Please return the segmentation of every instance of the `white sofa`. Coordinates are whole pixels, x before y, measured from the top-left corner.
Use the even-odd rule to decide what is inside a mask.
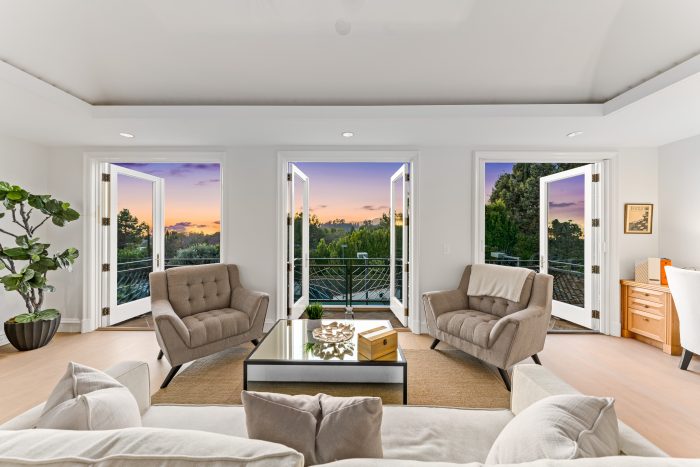
[[[481,463],[485,460],[491,446],[502,429],[514,416],[534,402],[553,394],[578,393],[573,388],[556,377],[542,366],[522,364],[515,367],[510,409],[466,409],[412,406],[385,406],[382,426],[383,460],[338,461],[337,466],[405,466],[439,462],[458,464]],[[142,413],[143,427],[196,430],[238,437],[247,438],[244,410],[241,406],[167,405],[150,405],[149,366],[142,362],[124,362],[106,371],[133,392]],[[644,458],[642,462],[628,465],[690,465],[689,461],[668,458],[665,453],[622,422],[619,422],[621,455],[634,457],[603,458],[596,460],[585,459],[566,462],[575,465],[627,465],[635,459]],[[42,408],[42,404],[1,425],[0,430],[25,430],[34,427]],[[554,463],[540,461],[531,465],[562,465],[561,461]]]

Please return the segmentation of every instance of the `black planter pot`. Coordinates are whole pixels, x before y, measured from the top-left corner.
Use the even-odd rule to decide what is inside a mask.
[[[51,341],[58,329],[61,319],[60,315],[51,320],[41,320],[29,323],[14,323],[4,322],[4,328],[5,334],[12,345],[18,350],[25,351],[37,349],[46,345]]]

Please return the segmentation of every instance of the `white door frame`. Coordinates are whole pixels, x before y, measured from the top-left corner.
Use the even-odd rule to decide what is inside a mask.
[[[484,263],[485,259],[484,239],[485,225],[485,163],[511,162],[520,163],[551,163],[558,162],[581,163],[600,163],[601,178],[599,215],[601,226],[601,239],[599,264],[601,269],[600,278],[600,333],[619,336],[621,332],[621,326],[619,312],[619,296],[618,291],[619,266],[611,253],[617,251],[617,236],[613,234],[615,225],[619,225],[621,220],[617,209],[612,208],[617,206],[618,192],[614,182],[617,172],[617,153],[604,151],[474,151],[472,175],[474,189],[473,194],[472,217],[473,221],[472,256],[474,263]]]
[[[549,239],[548,235],[549,223],[549,195],[548,184],[574,177],[584,176],[584,217],[583,221],[584,241],[584,306],[580,307],[555,300],[553,304],[552,315],[569,321],[592,330],[600,329],[599,319],[592,316],[592,310],[600,308],[599,295],[593,293],[599,290],[597,278],[593,278],[592,267],[594,263],[594,249],[598,243],[596,238],[601,233],[593,228],[592,220],[597,214],[595,203],[599,200],[594,194],[595,183],[592,183],[592,175],[599,172],[598,164],[590,164],[560,172],[540,178],[540,236],[539,240],[540,272],[549,273]]]
[[[289,235],[288,253],[290,256],[291,271],[290,269],[288,289],[293,291],[294,285],[294,263],[295,227],[294,223],[295,207],[295,178],[299,179],[303,182],[302,205],[302,226],[301,230],[302,240],[301,265],[302,276],[301,283],[301,294],[299,300],[295,301],[293,292],[289,297],[289,306],[292,318],[299,318],[309,304],[309,194],[309,177],[292,162],[290,172],[291,178],[288,183],[289,187],[289,212],[291,223],[288,223]]]
[[[277,319],[287,319],[287,251],[286,218],[288,202],[287,198],[286,179],[288,171],[288,164],[292,162],[402,162],[410,164],[410,192],[412,196],[408,215],[413,219],[418,219],[419,194],[416,189],[420,175],[419,162],[419,152],[411,150],[290,150],[278,152],[278,165],[277,188],[278,193],[277,212],[277,286],[276,295]],[[416,241],[409,241],[409,253],[411,265],[411,271],[409,275],[408,288],[409,312],[408,327],[415,333],[421,333],[421,319],[423,311],[420,306],[419,281],[419,249]],[[418,234],[418,222],[411,221],[409,227],[409,238],[416,239]]]
[[[84,203],[83,216],[83,238],[81,256],[83,260],[83,308],[81,324],[81,332],[92,332],[101,326],[103,307],[109,306],[103,299],[103,288],[107,282],[105,275],[101,270],[103,259],[107,254],[109,246],[103,239],[101,219],[109,210],[108,198],[104,192],[107,188],[101,177],[102,163],[147,163],[216,163],[220,165],[221,181],[221,231],[223,235],[228,224],[228,187],[225,182],[226,166],[225,152],[220,150],[202,151],[183,149],[158,149],[150,150],[142,149],[126,150],[90,150],[83,154],[83,199]],[[220,260],[225,263],[227,256],[226,244],[222,235]]]
[[[396,225],[395,206],[400,203],[402,212],[404,216],[401,229],[402,230],[401,241],[404,242],[407,237],[407,226],[406,221],[407,203],[407,199],[410,194],[407,190],[409,184],[406,179],[407,171],[406,164],[403,164],[390,178],[390,207],[389,218],[390,240],[390,308],[398,320],[405,326],[407,321],[405,314],[405,310],[407,302],[406,291],[406,282],[404,279],[407,265],[408,265],[406,248],[402,245],[402,268],[401,301],[396,298]],[[394,183],[399,180],[402,185],[402,199],[396,200],[394,196]],[[412,240],[409,238],[409,246]],[[408,275],[410,278],[410,271]]]

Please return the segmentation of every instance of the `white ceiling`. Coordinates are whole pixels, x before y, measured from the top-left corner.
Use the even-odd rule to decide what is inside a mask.
[[[700,0],[209,0],[205,2],[188,0],[0,0],[0,59],[93,104],[304,105],[602,103],[700,52]]]

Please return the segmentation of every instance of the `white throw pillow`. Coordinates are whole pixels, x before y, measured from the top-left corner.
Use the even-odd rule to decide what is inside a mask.
[[[37,423],[36,428],[72,430],[109,430],[141,426],[141,418],[137,401],[128,389],[112,377],[98,370],[70,361],[66,372],[49,396]]]
[[[58,467],[76,466],[107,467],[303,467],[303,455],[282,445],[256,440],[200,431],[157,428],[129,428],[120,430],[82,432],[61,430],[22,430],[16,431],[0,430],[0,466],[35,465]]]
[[[569,459],[614,456],[619,454],[618,438],[619,434],[613,399],[574,394],[551,396],[534,403],[516,416],[504,427],[491,448],[486,460],[486,464],[502,464],[527,462],[542,459]]]

